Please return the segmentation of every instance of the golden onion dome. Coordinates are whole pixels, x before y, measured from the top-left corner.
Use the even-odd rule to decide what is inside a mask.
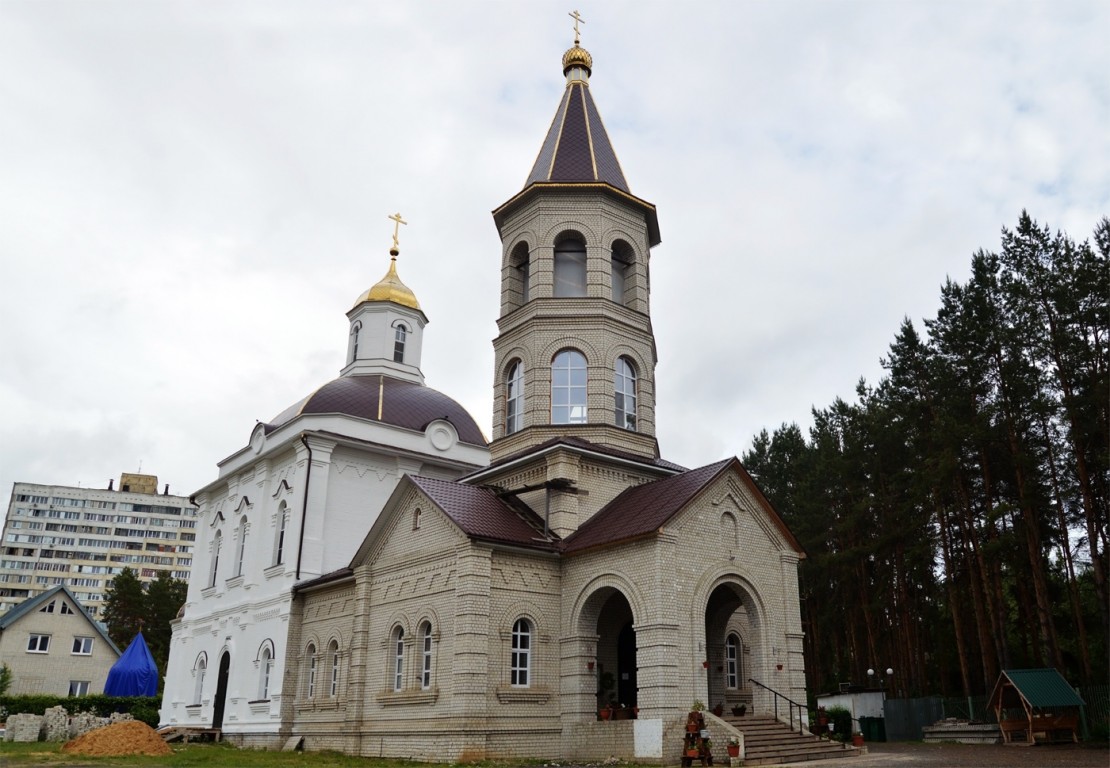
[[[592,74],[592,57],[588,51],[580,46],[576,42],[574,46],[566,51],[562,57],[563,71],[564,76],[573,66],[582,66],[586,71],[587,75]]]
[[[399,278],[396,268],[396,259],[399,252],[396,248],[390,250],[391,260],[388,272],[380,281],[360,296],[356,302],[355,306],[367,301],[390,301],[413,309],[420,310],[420,306],[413,292]]]

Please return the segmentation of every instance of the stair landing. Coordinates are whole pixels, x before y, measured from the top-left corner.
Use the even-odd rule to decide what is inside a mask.
[[[721,718],[744,734],[745,751],[744,766],[769,765],[855,757],[861,754],[861,749],[827,739],[820,739],[810,734],[800,734],[771,716],[748,716],[736,717],[729,715]]]

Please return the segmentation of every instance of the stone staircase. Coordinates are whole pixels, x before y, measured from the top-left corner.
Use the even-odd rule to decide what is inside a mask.
[[[801,734],[771,716],[751,716],[735,717],[730,715],[721,718],[744,734],[745,750],[744,766],[769,765],[854,757],[861,753],[861,749],[826,739],[819,739],[815,736]]]

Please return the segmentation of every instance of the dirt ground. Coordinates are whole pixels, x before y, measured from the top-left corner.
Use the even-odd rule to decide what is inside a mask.
[[[1108,768],[1110,764],[1110,748],[1106,745],[1066,744],[1025,747],[994,745],[968,745],[949,743],[938,744],[913,742],[868,743],[868,754],[854,759],[840,759],[807,763],[808,768],[858,768],[879,768],[883,766],[898,768]]]
[[[166,756],[173,754],[172,750],[150,725],[137,721],[124,721],[93,730],[63,745],[62,751],[70,754],[88,756],[111,756],[134,755]]]

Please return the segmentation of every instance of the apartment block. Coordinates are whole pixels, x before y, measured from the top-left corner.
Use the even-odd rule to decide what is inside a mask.
[[[169,571],[173,577],[188,580],[191,571],[196,536],[197,510],[188,497],[169,495],[168,486],[158,494],[158,476],[122,473],[117,490],[112,480],[105,489],[15,482],[0,543],[0,615],[25,600],[57,586],[66,586],[93,617],[101,612],[106,589],[123,567],[131,567],[143,581],[151,581],[159,570]]]

